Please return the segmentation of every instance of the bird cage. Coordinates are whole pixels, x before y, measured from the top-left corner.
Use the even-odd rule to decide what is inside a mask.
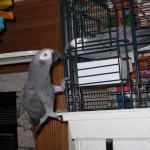
[[[62,46],[64,50],[65,60],[65,76],[69,78],[66,85],[66,89],[67,107],[68,111],[88,111],[97,110],[120,109],[143,108],[150,107],[150,0],[61,0]]]

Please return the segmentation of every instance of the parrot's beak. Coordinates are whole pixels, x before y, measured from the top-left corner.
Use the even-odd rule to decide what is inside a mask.
[[[62,54],[60,54],[59,57],[60,61],[61,60],[65,59],[64,55]]]
[[[64,57],[63,54],[60,53],[56,51],[54,51],[53,55],[52,53],[52,58],[53,62],[59,59],[61,60],[65,58]]]

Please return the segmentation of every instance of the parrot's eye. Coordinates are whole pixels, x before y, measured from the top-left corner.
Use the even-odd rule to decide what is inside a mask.
[[[39,60],[46,61],[44,60],[49,60],[51,56],[51,53],[49,49],[47,51],[47,49],[43,52],[42,52],[39,58]]]
[[[45,58],[47,55],[47,53],[44,53]]]

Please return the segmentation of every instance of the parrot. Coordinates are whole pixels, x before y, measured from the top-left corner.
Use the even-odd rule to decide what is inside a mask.
[[[22,103],[27,113],[31,123],[33,131],[33,135],[35,135],[39,130],[41,126],[49,117],[54,118],[61,120],[61,117],[56,115],[56,113],[53,109],[55,100],[55,93],[59,92],[63,92],[65,90],[65,86],[66,78],[63,79],[60,86],[52,84],[51,79],[50,72],[51,66],[53,62],[59,59],[63,59],[63,55],[53,50],[54,49],[44,48],[46,49],[39,50],[34,56],[29,66],[28,76],[25,84],[23,90],[22,99]]]

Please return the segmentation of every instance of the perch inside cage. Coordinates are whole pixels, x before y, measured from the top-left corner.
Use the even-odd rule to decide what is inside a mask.
[[[65,76],[70,78],[66,88],[68,111],[78,111],[91,110],[110,109],[130,108],[143,107],[150,107],[150,31],[150,2],[146,0],[100,0],[102,1],[94,0],[71,0],[73,1],[64,0],[61,2],[62,14],[63,48],[66,57],[65,68]]]

